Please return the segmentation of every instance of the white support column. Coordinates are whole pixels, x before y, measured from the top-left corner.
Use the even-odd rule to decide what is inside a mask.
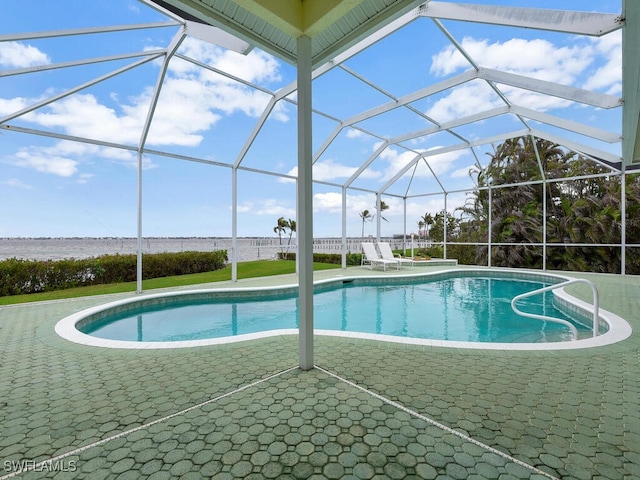
[[[488,262],[487,266],[490,267],[492,266],[492,190],[490,185],[488,191],[488,243]]]
[[[232,250],[231,254],[232,270],[232,281],[237,283],[237,212],[237,169],[234,165],[231,170],[232,174],[232,189],[231,193],[232,199]]]
[[[342,255],[341,264],[343,269],[346,269],[347,264],[346,260],[347,246],[346,244],[347,240],[346,230],[347,226],[346,215],[347,217],[347,192],[346,187],[342,186],[342,248],[341,246]]]
[[[547,271],[547,181],[545,177],[542,185],[543,201],[543,254],[543,271]]]
[[[406,256],[406,252],[407,248],[406,244],[407,236],[407,199],[405,196],[403,199],[403,251],[402,256]]]
[[[137,272],[136,276],[137,282],[136,293],[142,293],[142,280],[143,276],[142,265],[142,196],[143,195],[142,188],[142,174],[143,170],[142,157],[142,152],[138,150],[138,187],[137,210]]]
[[[623,171],[620,176],[621,186],[621,196],[620,200],[621,212],[621,274],[626,276],[626,169],[623,168]]]
[[[444,196],[444,202],[443,235],[443,255],[444,259],[447,259],[447,225],[448,221],[447,202],[447,197],[448,195],[445,191]]]
[[[299,338],[299,362],[301,370],[309,370],[313,368],[314,357],[313,330],[313,254],[312,163],[313,158],[312,147],[312,88],[311,39],[305,36],[300,36],[297,41],[297,57],[298,142],[297,212],[299,216],[297,221],[299,245],[298,249],[299,265],[299,300],[298,304]]]
[[[299,242],[297,236],[296,237],[295,262],[295,273],[299,280],[300,268],[300,249]],[[296,203],[296,212],[295,217],[297,222],[301,216],[300,205],[299,200]],[[300,182],[296,182],[296,198],[299,199],[300,191],[299,193],[300,187]]]
[[[381,212],[381,197],[380,193],[376,193],[376,214],[377,212],[376,219],[376,241],[379,242],[381,241],[381,221],[382,217]]]

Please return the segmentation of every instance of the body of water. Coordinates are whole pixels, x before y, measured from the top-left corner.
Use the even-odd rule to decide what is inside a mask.
[[[38,260],[57,260],[71,258],[79,259],[109,254],[134,254],[137,250],[137,238],[106,237],[104,238],[0,238],[0,260],[11,258]],[[206,251],[227,250],[231,257],[232,239],[227,237],[193,237],[177,238],[153,237],[143,239],[143,253],[154,253],[192,251]],[[281,251],[296,251],[295,238],[292,239],[292,244],[287,247],[287,239],[283,238],[281,246],[278,238],[267,237],[265,238],[237,238],[238,261],[248,261],[273,258]],[[314,238],[314,253],[340,253],[342,240],[338,238]],[[347,238],[347,250],[351,253],[361,253],[361,238]],[[383,239],[391,242],[392,248],[402,248],[401,239]]]

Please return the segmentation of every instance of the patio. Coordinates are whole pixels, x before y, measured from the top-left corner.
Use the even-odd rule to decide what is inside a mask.
[[[228,345],[156,351],[129,351],[91,348],[62,340],[52,331],[57,320],[73,312],[108,300],[94,297],[0,308],[0,369],[2,376],[0,403],[0,458],[4,464],[0,478],[154,478],[319,478],[609,478],[632,478],[640,469],[640,411],[639,334],[608,347],[568,351],[527,352],[428,348],[342,338],[315,337],[315,369],[302,372],[298,367],[298,337],[278,337]],[[640,280],[636,277],[571,274],[593,280],[600,291],[602,307],[625,318],[636,329],[640,324],[637,302]],[[294,275],[225,283],[229,287],[294,283]],[[316,272],[316,278],[344,273]],[[32,471],[18,473],[20,464]],[[369,274],[366,269],[355,268],[356,273]]]

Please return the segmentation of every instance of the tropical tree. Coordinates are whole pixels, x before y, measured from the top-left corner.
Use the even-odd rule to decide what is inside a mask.
[[[364,238],[364,234],[365,222],[370,221],[372,221],[373,217],[373,216],[369,211],[367,208],[359,213],[360,218],[361,216],[362,222],[362,238]]]
[[[425,230],[424,234],[425,238],[429,238],[429,234],[430,226],[434,223],[434,219],[432,215],[428,212],[427,212],[420,218],[419,225],[421,221]]]
[[[290,219],[289,218],[287,227],[288,229],[289,235],[287,245],[287,249],[286,253],[288,253],[291,244],[292,236],[297,230],[297,224],[295,220]]]
[[[448,241],[454,240],[460,227],[459,224],[459,219],[449,214],[445,214],[445,210],[443,210],[435,214],[432,228],[431,228],[430,234],[432,239],[437,242],[444,242],[445,217],[446,219],[447,237]]]
[[[380,210],[379,214],[381,219],[385,221],[389,221],[383,216],[382,217],[382,212],[389,209],[389,205],[385,203],[385,202],[381,200],[380,203]],[[377,211],[377,205],[375,208],[376,208]]]
[[[288,224],[287,220],[283,217],[279,217],[276,225],[273,229],[274,233],[278,234],[279,240],[279,244],[282,250],[282,235],[286,233],[287,228]]]
[[[277,219],[277,224],[273,230],[278,235],[281,252],[285,255],[288,253],[290,246],[292,238],[293,233],[296,232],[297,225],[295,220],[290,219],[288,220],[283,217]],[[286,250],[283,248],[282,237],[288,234],[288,238]]]
[[[543,250],[538,244],[547,241],[547,268],[609,272],[619,271],[621,248],[605,245],[619,243],[621,238],[621,189],[619,175],[607,175],[610,170],[574,152],[566,151],[556,144],[536,138],[535,149],[531,137],[509,139],[496,147],[487,166],[476,173],[478,189],[468,197],[467,202],[461,209],[465,221],[461,226],[462,241],[487,241],[489,229],[488,219],[491,218],[492,265],[541,268]],[[486,247],[478,247],[476,257],[477,264],[486,264],[489,253]],[[564,247],[562,243],[575,244],[604,244],[596,246]],[[541,168],[549,181],[543,184]],[[627,178],[627,185],[634,185],[634,181]],[[546,221],[546,240],[542,235]],[[546,219],[543,217],[546,196]],[[627,192],[633,191],[633,187],[627,186]],[[571,180],[559,181],[573,176]]]

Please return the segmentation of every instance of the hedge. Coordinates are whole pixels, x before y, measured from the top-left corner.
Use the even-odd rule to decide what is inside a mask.
[[[116,254],[81,259],[49,260],[44,261],[13,258],[0,261],[0,296],[16,295],[51,291],[83,286],[135,281],[137,273],[137,256],[133,254],[122,255]],[[207,272],[224,268],[228,260],[226,249],[212,252],[199,252],[191,251],[174,253],[143,254],[143,279]]]
[[[342,255],[338,253],[313,253],[313,261],[320,263],[336,264],[340,265],[342,262]],[[362,254],[358,253],[348,253],[346,256],[346,264],[351,266],[356,265],[361,266]],[[296,254],[292,252],[288,253],[278,253],[280,259],[291,260],[296,260]]]

